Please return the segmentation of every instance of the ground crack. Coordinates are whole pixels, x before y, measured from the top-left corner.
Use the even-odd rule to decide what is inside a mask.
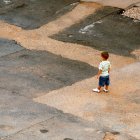
[[[0,140],[4,140],[8,138],[18,134],[22,132],[35,126],[36,125],[40,124],[41,123],[49,121],[55,118],[56,117],[60,116],[61,115],[57,115],[55,116],[54,116],[46,120],[44,120],[40,122],[34,124],[26,128],[20,130],[13,134],[5,136],[0,138]]]

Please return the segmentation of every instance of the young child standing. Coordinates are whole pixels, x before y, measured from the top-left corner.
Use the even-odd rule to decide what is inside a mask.
[[[110,77],[109,76],[111,65],[109,61],[108,62],[109,54],[108,52],[103,52],[101,53],[102,61],[99,65],[99,70],[97,76],[98,80],[99,78],[99,83],[98,88],[93,89],[93,91],[99,93],[100,92],[102,87],[104,87],[103,91],[106,92],[110,91],[107,89],[109,89],[110,81]]]

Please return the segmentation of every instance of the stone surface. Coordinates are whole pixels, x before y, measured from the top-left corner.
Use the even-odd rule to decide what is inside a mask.
[[[80,1],[89,2],[96,2],[101,4],[105,6],[111,6],[115,7],[124,8],[124,9],[131,5],[135,4],[140,3],[140,0],[82,0]]]
[[[135,7],[131,8],[127,10],[123,13],[123,15],[137,20],[140,20],[140,7]],[[140,21],[136,21],[139,22],[140,22]]]

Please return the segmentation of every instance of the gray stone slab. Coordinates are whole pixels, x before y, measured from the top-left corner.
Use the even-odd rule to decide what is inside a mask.
[[[25,49],[18,44],[17,43],[17,42],[9,40],[4,39],[0,39],[0,57],[3,56],[16,52]]]
[[[95,14],[91,15],[82,21],[65,30],[66,31],[59,32],[58,34],[51,36],[54,40],[55,39],[66,42],[78,43],[84,45],[90,46],[101,51],[108,51],[111,53],[118,54],[116,55],[132,56],[131,53],[135,50],[139,49],[140,47],[140,22],[135,22],[131,19],[127,17],[125,17],[120,14],[121,10],[117,8],[113,8],[115,12],[113,12],[112,7],[104,7],[96,12]]]
[[[3,20],[11,24],[13,24],[17,26],[19,26],[25,29],[33,29],[38,28],[43,25],[46,24],[51,21],[57,18],[65,13],[69,11],[75,7],[75,5],[70,5],[73,3],[77,2],[78,0],[41,0],[26,0],[26,4],[22,5],[19,7],[18,8],[14,7],[9,11],[9,10],[3,14],[0,15],[0,20]],[[15,1],[14,4],[16,5],[18,2],[19,1]],[[1,10],[0,12],[1,14]]]
[[[71,60],[63,58],[63,57],[52,54],[45,51],[36,51],[24,50],[17,53],[12,54],[5,57],[0,58],[0,88],[3,88],[13,92],[13,94],[18,94],[16,95],[32,98],[42,95],[52,90],[54,90],[67,86],[71,85],[74,83],[93,76],[96,74],[98,69],[87,64],[82,62],[76,61]]]

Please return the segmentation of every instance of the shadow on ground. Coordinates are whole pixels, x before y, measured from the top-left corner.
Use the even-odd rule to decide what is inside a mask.
[[[90,46],[96,49],[103,51],[108,51],[115,54],[120,55],[127,56],[131,56],[131,52],[135,50],[140,48],[140,22],[135,22],[131,19],[123,16],[119,14],[122,9],[115,8],[109,7],[104,7],[96,12],[96,13],[91,15],[77,24],[59,33],[52,36],[51,37],[51,38],[66,42],[78,43],[79,44]]]
[[[25,29],[33,29],[38,28],[43,25],[59,17],[69,11],[73,9],[76,6],[72,4],[78,1],[78,0],[40,0],[21,0],[20,5],[16,3],[19,3],[19,1],[15,0],[13,0],[13,4],[12,1],[10,5],[10,2],[9,5],[4,7],[5,6],[1,5],[5,8],[0,9],[1,10],[0,13],[3,13],[0,15],[0,19],[5,21],[11,24],[13,24],[17,26],[19,26]],[[11,5],[11,7],[9,6]]]
[[[13,53],[15,53],[15,52],[23,50],[24,48],[20,46],[17,42],[13,40],[9,40],[0,38],[0,57]]]
[[[0,58],[0,67],[1,65],[0,74],[0,87],[1,89],[5,89],[12,92],[14,94],[25,96],[33,98],[40,95],[56,89],[62,88],[62,87],[71,85],[74,83],[93,76],[97,73],[97,68],[91,66],[85,63],[77,61],[67,59],[60,56],[55,55],[45,51],[26,50],[22,50],[8,55]]]

